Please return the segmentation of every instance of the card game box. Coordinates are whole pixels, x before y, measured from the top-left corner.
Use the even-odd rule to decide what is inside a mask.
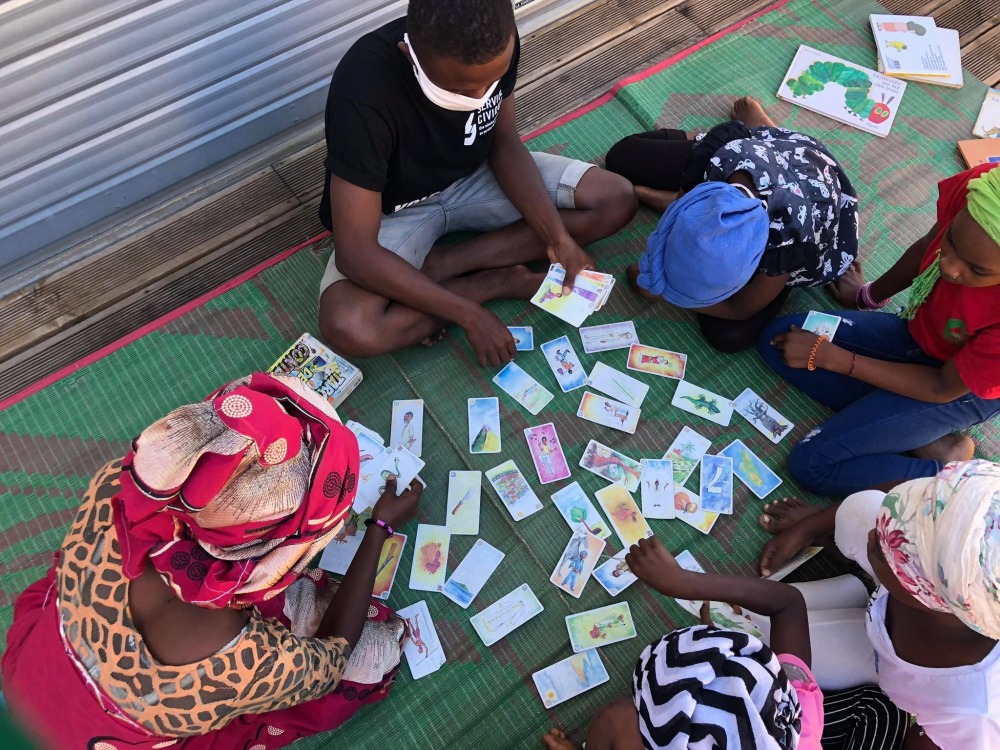
[[[298,378],[323,397],[334,407],[338,407],[356,388],[364,378],[360,369],[327,347],[312,335],[304,332],[278,359],[267,371],[274,373],[288,375]]]

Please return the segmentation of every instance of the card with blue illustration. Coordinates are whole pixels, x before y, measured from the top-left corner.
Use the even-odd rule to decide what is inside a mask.
[[[444,595],[463,608],[467,607],[479,593],[505,557],[504,553],[479,538],[466,556],[453,572],[441,590]]]
[[[575,530],[555,569],[550,577],[550,582],[572,596],[579,598],[605,546],[605,542],[590,534],[581,526]]]
[[[816,311],[810,311],[807,316],[803,324],[803,330],[812,332],[822,336],[826,336],[828,340],[832,341],[842,320],[839,316]]]
[[[514,362],[510,362],[492,379],[495,383],[530,413],[536,415],[552,400],[553,394],[546,389],[519,366]]]
[[[569,392],[585,385],[587,376],[577,354],[567,336],[563,336],[551,341],[541,344],[540,348],[562,392]]]
[[[733,472],[758,498],[763,499],[778,487],[783,481],[769,467],[738,438],[721,451],[719,455],[732,458]]]
[[[628,553],[628,549],[624,549],[594,570],[592,574],[593,578],[613,597],[619,594],[638,579],[631,571],[628,565],[625,561],[625,557]]]
[[[514,339],[516,351],[532,351],[534,347],[533,327],[529,326],[507,326]]]
[[[578,482],[574,482],[550,496],[558,510],[572,530],[581,525],[591,534],[602,540],[607,539],[611,534],[610,527],[604,520]]]
[[[545,708],[551,708],[588,690],[609,681],[610,678],[596,647],[568,657],[533,674],[532,678]]]
[[[733,510],[733,460],[728,456],[706,454],[702,459],[701,465],[700,486],[701,506],[702,510],[724,514],[731,514]]]

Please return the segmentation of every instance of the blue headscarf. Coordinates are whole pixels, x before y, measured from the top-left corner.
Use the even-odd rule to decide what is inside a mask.
[[[670,205],[647,242],[647,250],[639,259],[638,285],[681,308],[703,308],[727,299],[746,284],[756,271],[766,246],[770,221],[762,202],[745,194],[738,188],[726,182],[711,181],[699,184]]]

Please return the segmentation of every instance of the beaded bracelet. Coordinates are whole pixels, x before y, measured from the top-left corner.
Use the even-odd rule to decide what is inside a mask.
[[[380,519],[369,518],[365,520],[365,526],[375,525],[385,530],[390,538],[395,534],[393,528]]]
[[[815,371],[816,367],[815,359],[821,344],[829,340],[829,338],[825,335],[820,335],[817,339],[812,348],[807,363],[807,371]]]
[[[856,296],[856,306],[862,310],[872,310],[884,308],[891,302],[891,297],[881,301],[876,301],[871,293],[871,289],[873,282],[867,282],[858,288]]]

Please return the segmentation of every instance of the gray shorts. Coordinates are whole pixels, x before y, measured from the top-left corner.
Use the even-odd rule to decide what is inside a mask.
[[[454,183],[439,193],[421,202],[382,218],[378,239],[380,245],[419,268],[438,239],[448,233],[460,231],[488,232],[508,226],[522,218],[501,189],[488,164],[484,163],[475,173]],[[575,209],[575,191],[582,177],[594,165],[554,154],[531,152],[553,203],[560,209]],[[320,296],[331,284],[347,278],[337,269],[335,249],[330,258],[320,284]]]

